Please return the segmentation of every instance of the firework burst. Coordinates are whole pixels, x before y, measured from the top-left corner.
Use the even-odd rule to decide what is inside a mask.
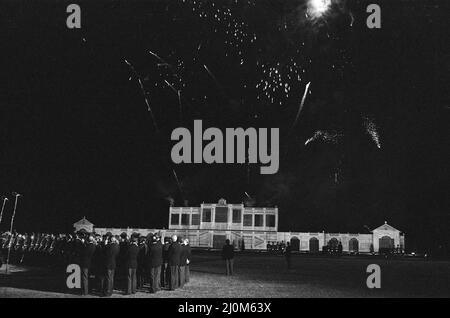
[[[370,136],[373,141],[380,150],[381,148],[381,144],[380,137],[379,135],[377,126],[373,118],[367,117],[369,116],[364,116],[363,119],[363,123],[365,130]]]

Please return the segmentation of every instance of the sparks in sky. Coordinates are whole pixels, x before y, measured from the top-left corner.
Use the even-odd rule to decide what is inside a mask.
[[[371,118],[367,116],[364,116],[363,119],[363,124],[367,133],[369,134],[376,145],[380,150],[381,148],[381,144],[380,137],[378,131],[377,125],[376,125],[374,120]]]
[[[144,100],[147,106],[147,109],[151,116],[153,123],[154,126],[157,132],[159,132],[159,129],[149,101],[147,97],[147,92],[144,87],[143,82],[141,78],[137,72],[132,64],[126,59],[124,59],[124,61],[129,67],[132,73],[137,79],[142,94],[144,98]]]
[[[336,144],[338,143],[340,138],[343,137],[343,134],[335,132],[336,131],[326,131],[318,130],[320,131],[316,131],[314,135],[305,142],[305,146],[309,145],[308,144],[317,140],[319,140],[327,143]]]
[[[309,16],[311,16],[315,18],[318,18],[325,14],[329,8],[331,4],[331,0],[310,0],[308,4],[308,12]]]

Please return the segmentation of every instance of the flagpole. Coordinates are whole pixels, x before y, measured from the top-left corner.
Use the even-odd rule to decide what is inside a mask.
[[[7,262],[6,265],[6,274],[8,274],[9,264],[10,257],[10,253],[12,245],[13,233],[12,234],[13,229],[13,225],[17,207],[18,197],[21,195],[17,193],[15,193],[15,201],[13,213],[11,221],[10,230],[10,234],[11,236],[8,248]]]

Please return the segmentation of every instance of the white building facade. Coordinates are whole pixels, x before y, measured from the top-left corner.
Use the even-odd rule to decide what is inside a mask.
[[[227,204],[225,200],[221,199],[218,203],[210,204],[203,204],[199,207],[171,207],[169,213],[169,229],[166,234],[175,234],[179,236],[187,237],[190,241],[192,246],[211,248],[221,248],[227,239],[237,248],[242,249],[254,249],[261,250],[266,249],[267,242],[272,241],[277,241],[278,215],[278,208],[267,208],[245,207],[244,204]]]
[[[266,250],[268,244],[284,242],[290,242],[294,251],[316,253],[321,252],[325,246],[337,247],[341,243],[343,252],[352,254],[363,253],[377,253],[383,250],[391,250],[395,248],[405,250],[405,235],[387,223],[366,234],[358,233],[293,232],[278,232],[278,207],[247,207],[242,204],[229,204],[222,198],[218,203],[204,203],[197,207],[169,207],[169,229],[112,228],[94,228],[96,233],[103,235],[109,232],[114,235],[138,233],[144,236],[150,233],[157,233],[163,238],[175,235],[189,239],[191,246],[200,248],[221,249],[227,239],[238,249],[259,250]]]

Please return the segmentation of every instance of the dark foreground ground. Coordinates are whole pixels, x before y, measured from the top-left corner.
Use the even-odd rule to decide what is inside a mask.
[[[280,256],[263,254],[246,254],[237,256],[235,265],[236,273],[234,277],[225,277],[222,260],[216,252],[196,252],[191,263],[191,281],[184,289],[173,292],[163,291],[155,295],[141,292],[133,296],[123,296],[119,290],[112,297],[178,297],[182,298],[201,297],[253,297],[257,298],[264,297],[450,297],[450,262],[429,261],[413,259],[394,259],[388,260],[366,257],[354,257],[328,258],[306,255],[293,255],[293,269],[287,270],[284,258]],[[26,268],[14,267],[11,274],[4,275],[4,265],[0,270],[0,297],[77,297],[76,292],[70,291],[65,287],[65,273],[64,269],[46,268]],[[381,290],[369,290],[366,285],[367,274],[366,269],[369,264],[378,264],[381,268]]]

